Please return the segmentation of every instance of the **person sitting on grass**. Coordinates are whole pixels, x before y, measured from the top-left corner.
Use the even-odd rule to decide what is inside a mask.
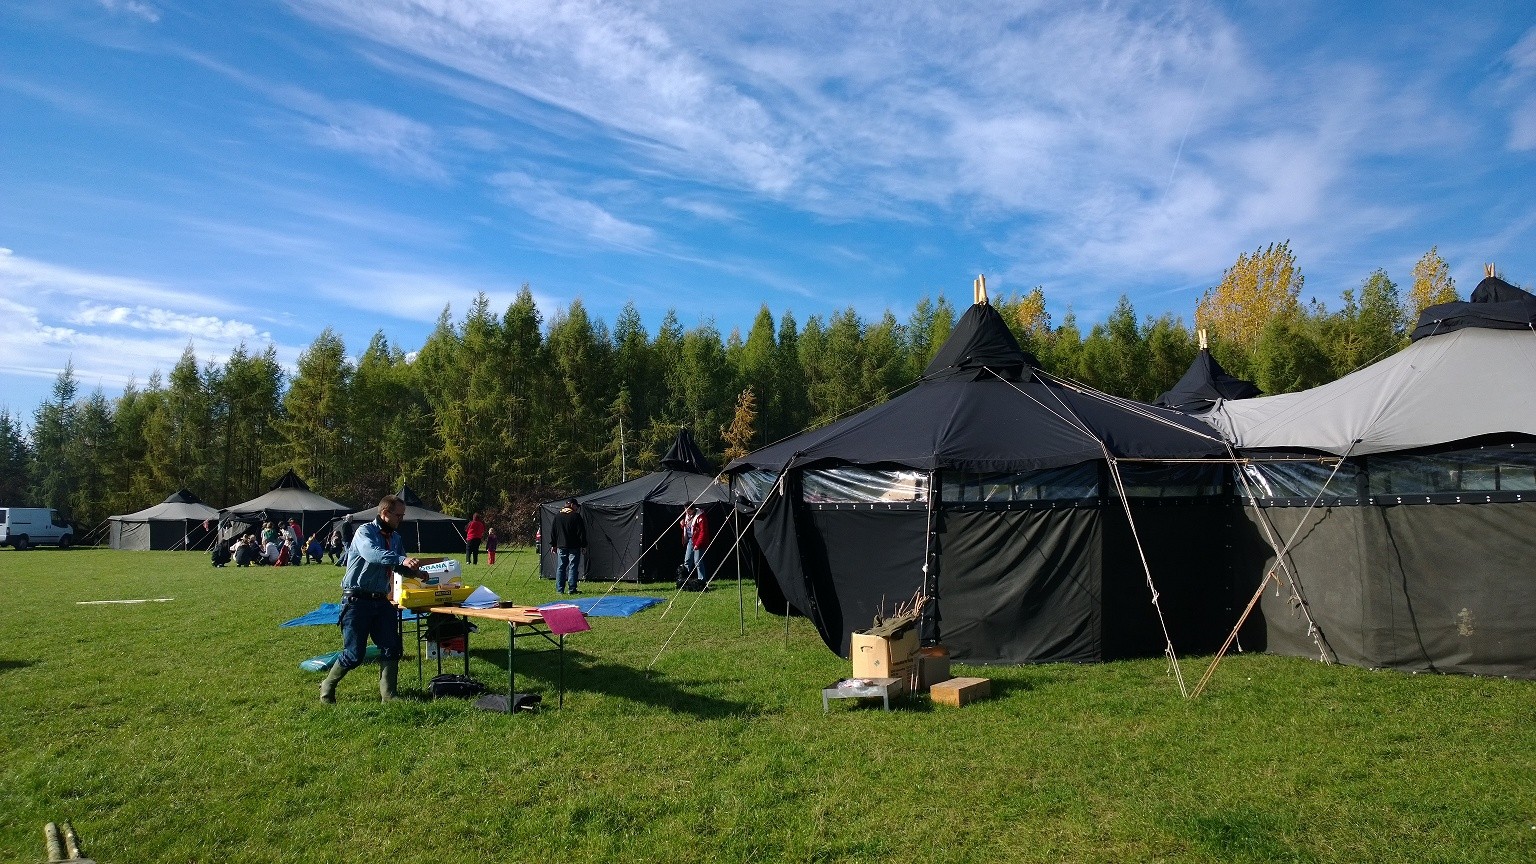
[[[317,564],[322,563],[323,557],[323,546],[317,533],[310,536],[306,548],[307,558],[307,562]]]
[[[237,567],[244,567],[251,566],[259,557],[254,535],[247,535],[237,539],[231,548],[233,553],[235,562]]]

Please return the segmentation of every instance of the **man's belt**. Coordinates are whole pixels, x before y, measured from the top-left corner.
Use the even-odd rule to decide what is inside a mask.
[[[365,591],[356,589],[345,589],[343,593],[343,602],[360,599],[366,599],[384,601],[389,601],[391,597],[386,593]]]

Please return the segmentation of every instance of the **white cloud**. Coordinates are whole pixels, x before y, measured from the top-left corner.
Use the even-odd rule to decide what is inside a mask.
[[[225,303],[203,295],[144,280],[108,275],[48,264],[0,248],[0,372],[36,379],[51,379],[71,362],[82,385],[88,388],[99,384],[119,387],[134,379],[143,382],[154,369],[168,370],[191,344],[202,361],[222,361],[239,343],[260,347],[272,341],[272,335],[236,318],[208,313],[233,311]]]
[[[107,10],[116,13],[125,13],[134,15],[152,23],[157,23],[160,19],[160,12],[154,7],[139,0],[99,0],[101,6]]]
[[[1536,149],[1536,97],[1528,95],[1536,85],[1536,28],[1532,28],[1506,53],[1505,58],[1512,70],[1503,83],[1503,89],[1510,94],[1527,94],[1513,97],[1510,118],[1509,149],[1521,151]]]
[[[272,336],[245,322],[204,315],[190,315],[146,306],[128,307],[82,303],[68,322],[85,326],[116,326],[148,331],[174,333],[222,342],[255,341],[270,342]]]
[[[298,88],[282,88],[273,96],[287,108],[304,116],[300,124],[310,142],[321,147],[359,156],[376,165],[394,173],[440,182],[446,181],[450,175],[435,155],[439,136],[430,126],[391,111],[355,102],[337,102]]]
[[[644,248],[655,240],[653,229],[620,219],[594,203],[568,194],[549,181],[538,179],[517,171],[505,171],[494,176],[492,180],[499,190],[504,201],[543,220],[571,231],[581,236],[613,247],[633,249]]]

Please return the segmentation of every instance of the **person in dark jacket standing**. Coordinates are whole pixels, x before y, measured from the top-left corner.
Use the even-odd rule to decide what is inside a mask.
[[[582,552],[587,544],[585,528],[576,499],[570,498],[564,505],[553,521],[550,542],[558,557],[557,582],[557,593],[579,593],[577,588],[580,571]]]
[[[399,660],[403,649],[397,609],[390,600],[393,572],[419,575],[418,560],[405,555],[399,529],[405,515],[406,504],[395,495],[387,495],[380,501],[377,518],[356,530],[346,561],[346,568],[342,582],[343,598],[340,617],[343,651],[319,689],[322,702],[334,703],[337,685],[350,670],[363,663],[369,639],[380,648],[381,655],[379,690],[382,701],[395,699]]]
[[[478,564],[480,547],[485,536],[486,526],[479,513],[474,513],[465,530],[466,548],[466,564]]]

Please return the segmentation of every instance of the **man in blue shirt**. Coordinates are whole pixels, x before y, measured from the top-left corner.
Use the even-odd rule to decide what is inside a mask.
[[[406,512],[405,502],[395,495],[386,495],[380,500],[377,518],[356,530],[346,558],[346,570],[342,581],[343,597],[340,619],[343,637],[343,650],[319,689],[322,702],[334,703],[337,684],[352,669],[362,664],[370,637],[381,653],[380,695],[383,702],[395,699],[399,660],[403,651],[396,608],[390,599],[393,571],[418,575],[418,560],[404,556],[402,538],[398,530]]]

